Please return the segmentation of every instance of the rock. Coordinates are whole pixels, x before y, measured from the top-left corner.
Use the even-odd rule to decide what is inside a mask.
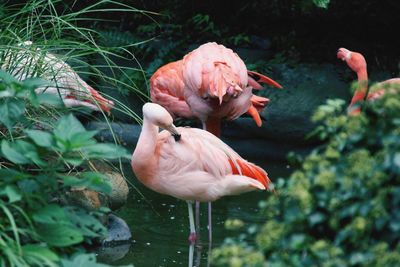
[[[99,261],[103,263],[111,263],[121,259],[128,253],[131,246],[131,242],[126,242],[126,243],[115,245],[103,245],[96,250],[97,256],[96,256],[98,260]]]
[[[118,172],[113,170],[111,166],[103,162],[99,161],[94,161],[93,164],[97,172],[103,173],[110,183],[112,188],[111,195],[102,195],[102,205],[108,207],[112,210],[116,210],[122,207],[126,203],[128,196],[129,192],[129,188],[127,183],[124,177]]]
[[[101,204],[99,193],[91,190],[79,188],[72,188],[71,191],[65,193],[65,200],[62,200],[66,202],[66,203],[74,205],[79,206],[88,210],[95,210],[99,208],[100,208]]]
[[[113,122],[109,124],[102,122],[93,122],[95,121],[87,123],[85,126],[87,130],[96,130],[100,132],[96,136],[97,139],[102,142],[114,142],[114,136],[117,142],[126,148],[133,150],[138,140],[141,130],[141,126],[136,124],[118,123]],[[109,130],[111,125],[112,131]]]
[[[108,234],[107,238],[103,240],[102,244],[113,243],[117,243],[129,241],[132,237],[129,227],[125,221],[117,216],[113,214],[109,214],[108,219],[107,230],[108,228]]]

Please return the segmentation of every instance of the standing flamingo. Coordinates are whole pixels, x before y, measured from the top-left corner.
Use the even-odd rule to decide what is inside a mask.
[[[207,202],[214,201],[224,196],[241,194],[250,191],[268,189],[270,182],[266,172],[261,168],[243,159],[232,149],[211,133],[200,129],[174,126],[172,117],[164,107],[154,103],[146,103],[143,107],[143,123],[142,130],[132,157],[131,164],[133,171],[139,180],[146,186],[159,193],[168,195],[188,201],[190,229],[189,241],[193,244],[196,239],[196,233],[194,224],[192,202],[197,201]],[[159,126],[167,131],[159,132]]]
[[[203,128],[217,136],[220,137],[220,123],[222,119],[231,120],[235,119],[244,113],[250,110],[251,116],[258,115],[257,108],[254,104],[257,97],[252,94],[252,88],[260,89],[261,86],[258,81],[266,83],[277,88],[282,88],[278,83],[267,77],[255,72],[248,71],[244,63],[236,53],[222,45],[219,45],[213,41],[202,45],[188,54],[183,59],[182,73],[184,84],[184,97],[193,114],[203,122]],[[212,233],[211,202],[208,202],[208,209],[209,242],[211,248]],[[256,119],[257,124],[261,126],[261,121]],[[196,216],[199,209],[196,204]]]
[[[107,99],[100,95],[101,94],[84,81],[79,76],[68,64],[52,54],[32,46],[32,42],[27,41],[18,45],[13,49],[6,52],[4,61],[0,69],[8,70],[17,80],[23,80],[32,77],[39,77],[54,83],[56,85],[37,88],[36,93],[41,93],[45,92],[60,96],[63,102],[66,107],[80,106],[84,106],[97,111],[101,110],[109,112],[114,105],[113,101]]]
[[[337,54],[337,58],[341,59],[341,60],[346,62],[350,69],[357,73],[358,81],[358,86],[353,96],[350,104],[348,107],[348,113],[352,115],[359,114],[361,110],[360,105],[359,107],[360,102],[365,100],[370,101],[374,100],[381,97],[385,92],[385,85],[390,84],[400,84],[400,78],[395,78],[384,81],[379,83],[374,87],[374,92],[368,92],[368,84],[367,64],[365,59],[363,55],[357,52],[354,52],[344,48],[339,48]],[[368,95],[366,97],[367,91]]]

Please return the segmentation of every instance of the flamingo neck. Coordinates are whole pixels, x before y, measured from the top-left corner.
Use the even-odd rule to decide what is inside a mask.
[[[367,69],[365,68],[357,72],[358,82],[358,84],[356,92],[355,92],[351,101],[351,105],[355,104],[356,102],[363,101],[367,92],[368,88],[368,78]]]
[[[145,183],[151,180],[153,171],[154,171],[154,166],[156,154],[157,139],[158,135],[159,127],[153,124],[145,119],[143,123],[142,130],[139,137],[136,147],[131,160],[131,165],[138,179]]]

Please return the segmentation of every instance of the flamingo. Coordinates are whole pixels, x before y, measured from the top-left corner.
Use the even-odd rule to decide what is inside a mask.
[[[194,118],[196,117],[185,100],[184,93],[184,84],[182,74],[182,66],[183,60],[179,60],[167,64],[159,68],[152,76],[150,80],[150,93],[152,101],[161,105],[167,109],[174,118]],[[250,105],[247,112],[255,121],[258,126],[262,127],[262,122],[259,114],[270,100],[268,98],[262,97],[252,94],[250,100]],[[264,75],[252,71],[248,71],[248,80],[253,89],[261,90],[262,86],[257,82],[264,82],[276,87],[281,88],[281,86]]]
[[[84,106],[96,111],[102,110],[108,113],[114,105],[113,101],[106,99],[97,91],[89,85],[65,62],[49,52],[45,52],[38,48],[34,48],[31,41],[27,41],[17,45],[15,49],[7,51],[1,69],[9,70],[14,77],[19,80],[24,80],[31,77],[40,77],[44,79],[55,83],[55,86],[51,86],[41,87],[36,89],[36,93],[50,93],[61,97],[63,102],[66,107],[80,106]]]
[[[337,54],[337,58],[342,60],[346,62],[350,69],[357,73],[358,81],[358,86],[352,98],[351,102],[348,107],[348,113],[352,115],[360,114],[361,109],[359,103],[364,100],[371,101],[375,100],[381,97],[385,92],[385,87],[389,84],[400,84],[400,78],[393,78],[379,83],[375,86],[373,91],[368,93],[367,97],[366,95],[368,90],[368,80],[367,65],[366,61],[364,57],[361,53],[351,51],[345,48],[339,48]]]
[[[155,103],[146,103],[143,107],[143,126],[135,149],[132,156],[131,163],[132,169],[139,181],[149,188],[159,193],[169,195],[187,201],[188,205],[190,230],[189,241],[193,244],[197,238],[194,223],[192,201],[211,202],[228,195],[235,195],[255,190],[267,190],[271,182],[266,172],[261,168],[243,159],[231,148],[214,135],[204,130],[193,128],[174,126],[172,117],[165,108]],[[159,127],[166,130],[159,132]]]
[[[252,94],[252,89],[262,89],[261,82],[277,88],[283,87],[268,77],[253,71],[248,71],[244,63],[237,54],[230,49],[212,42],[204,44],[187,55],[181,60],[164,65],[154,73],[150,80],[150,90],[152,101],[163,105],[174,117],[197,118],[202,121],[203,128],[220,137],[220,123],[221,119],[233,120],[246,112],[253,117],[257,125],[261,127],[262,123],[259,113],[269,101],[269,99]],[[211,244],[211,203],[209,203],[208,223],[209,229],[209,239]],[[196,203],[196,215],[198,228],[199,203]]]

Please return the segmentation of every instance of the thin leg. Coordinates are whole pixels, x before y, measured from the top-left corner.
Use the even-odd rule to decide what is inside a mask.
[[[197,201],[195,203],[195,227],[196,233],[200,233],[200,203],[201,202]]]
[[[189,267],[193,267],[194,253],[194,244],[192,244],[194,243],[190,244],[189,249],[189,255],[188,259],[189,259],[188,265]]]
[[[189,220],[190,230],[189,241],[193,244],[195,243],[197,238],[194,222],[193,210],[193,206],[191,202],[188,201],[187,204],[188,204]]]
[[[212,203],[210,202],[208,202],[208,222],[209,238],[209,247],[211,247],[212,241]]]

